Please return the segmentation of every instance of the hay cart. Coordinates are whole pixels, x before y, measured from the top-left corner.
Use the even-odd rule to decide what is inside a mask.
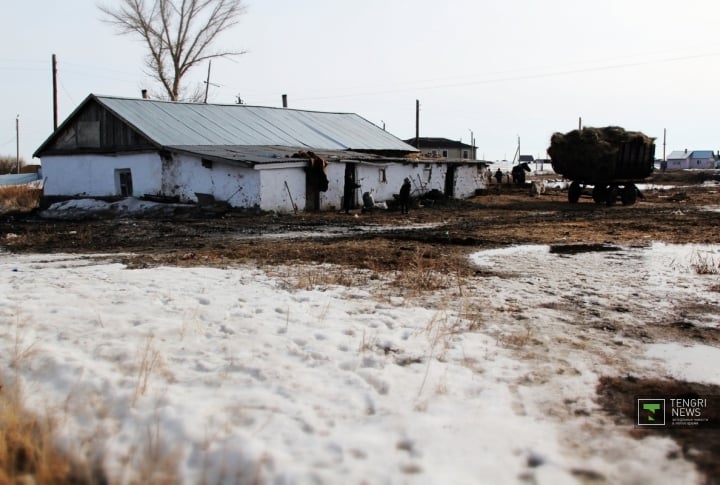
[[[577,203],[585,186],[592,186],[592,198],[597,203],[613,206],[619,198],[624,206],[635,203],[640,192],[635,184],[650,176],[654,168],[654,160],[655,148],[654,139],[639,132],[630,132],[618,127],[610,127],[601,128],[585,128],[565,133],[555,133],[551,139],[551,144],[547,151],[551,159],[553,170],[557,173],[572,181],[568,191],[568,202]]]

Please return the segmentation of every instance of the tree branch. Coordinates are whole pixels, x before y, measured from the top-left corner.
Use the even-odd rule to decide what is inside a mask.
[[[213,52],[209,51],[220,34],[239,23],[239,17],[245,13],[245,6],[242,0],[119,0],[112,6],[97,4],[106,22],[114,25],[120,34],[129,34],[140,38],[146,45],[148,53],[145,63],[152,77],[161,83],[172,101],[180,98],[183,78],[193,67],[202,62],[216,58],[241,55],[247,52],[242,50],[220,50]]]

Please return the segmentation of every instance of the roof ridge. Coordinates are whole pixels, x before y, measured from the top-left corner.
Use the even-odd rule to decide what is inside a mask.
[[[210,103],[186,101],[177,101],[158,99],[140,98],[125,96],[92,94],[92,96],[99,100],[104,99],[109,99],[127,101],[134,101],[145,102],[162,103],[176,105],[187,105],[198,106],[221,107],[254,108],[304,112],[326,114],[352,115],[359,116],[357,113],[336,111],[324,111],[307,109],[287,108],[276,106],[271,106],[229,103]]]

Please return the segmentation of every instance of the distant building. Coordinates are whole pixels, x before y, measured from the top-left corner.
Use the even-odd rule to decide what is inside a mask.
[[[476,160],[477,147],[463,143],[462,142],[445,138],[433,137],[421,137],[419,138],[411,138],[403,141],[407,144],[417,149],[425,156],[429,158],[439,158],[465,160]]]
[[[534,157],[531,155],[520,155],[519,159],[519,163],[533,163],[534,161]]]
[[[683,151],[673,151],[667,158],[667,170],[696,169],[714,169],[716,165],[718,158],[712,150],[702,150],[688,151],[687,149]]]

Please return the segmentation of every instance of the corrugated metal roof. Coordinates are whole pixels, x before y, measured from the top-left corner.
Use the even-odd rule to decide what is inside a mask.
[[[97,101],[157,144],[163,146],[266,146],[270,145],[325,150],[373,150],[415,152],[413,147],[356,114],[320,112],[241,105],[222,105],[168,102],[163,101],[96,96]]]
[[[697,159],[701,159],[714,158],[714,152],[710,150],[706,150],[684,151],[674,151],[670,153],[667,157],[668,160],[684,160],[690,158]]]
[[[667,159],[676,159],[683,160],[689,158],[691,154],[691,152],[679,151],[672,151],[667,157]]]
[[[692,152],[692,158],[697,159],[705,159],[714,158],[714,152],[710,150],[697,150]]]

